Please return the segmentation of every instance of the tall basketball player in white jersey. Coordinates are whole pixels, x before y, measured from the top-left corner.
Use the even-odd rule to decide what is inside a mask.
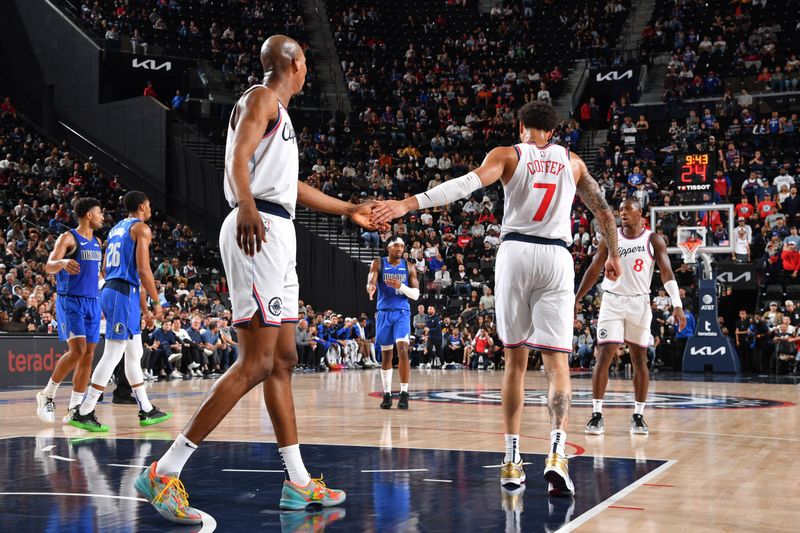
[[[576,193],[597,218],[602,236],[612,247],[604,268],[613,280],[620,269],[614,216],[597,184],[580,158],[563,147],[548,143],[559,121],[554,108],[542,102],[532,102],[519,109],[519,130],[521,143],[510,147],[497,147],[489,152],[480,167],[469,173],[404,200],[382,202],[373,209],[373,222],[380,223],[413,210],[441,206],[469,196],[476,190],[500,180],[504,188],[504,214],[501,231],[503,241],[497,254],[495,283],[498,332],[505,345],[506,366],[502,391],[506,447],[506,453],[501,473],[501,485],[518,490],[525,479],[519,448],[519,438],[524,398],[524,379],[530,347],[541,351],[549,384],[548,401],[551,424],[551,448],[546,460],[544,474],[551,495],[570,496],[574,491],[565,454],[567,417],[571,398],[568,358],[572,351],[572,306],[574,302],[574,265],[567,247],[571,241],[570,210]]]
[[[643,417],[649,381],[646,353],[651,332],[650,288],[655,264],[659,267],[662,282],[674,308],[673,316],[682,330],[686,323],[678,288],[671,266],[665,241],[650,230],[644,228],[641,207],[638,200],[630,198],[623,201],[619,209],[622,228],[619,232],[618,252],[622,262],[622,269],[616,279],[607,278],[602,282],[603,296],[597,326],[597,358],[592,377],[593,393],[593,414],[584,431],[589,434],[600,435],[604,433],[602,405],[608,382],[608,371],[619,345],[627,342],[634,371],[633,378],[635,402],[630,432],[634,434],[648,434],[648,427]],[[601,240],[593,261],[585,273],[576,295],[576,300],[580,301],[596,283],[609,252],[609,245]]]
[[[257,85],[246,91],[233,110],[229,123],[226,151],[225,195],[233,210],[224,221],[220,233],[220,249],[230,289],[234,324],[238,329],[240,355],[236,362],[211,388],[193,417],[164,456],[137,479],[136,488],[167,520],[179,523],[198,524],[201,520],[201,514],[190,506],[179,476],[186,462],[197,447],[247,392],[262,382],[266,406],[271,419],[287,478],[283,486],[280,503],[282,509],[299,510],[311,505],[326,507],[341,504],[345,499],[345,492],[326,488],[322,482],[310,478],[300,455],[291,384],[291,373],[297,362],[295,335],[298,307],[298,279],[296,273],[296,243],[292,219],[296,203],[331,214],[348,216],[364,227],[375,229],[369,222],[371,206],[343,202],[330,197],[298,180],[298,148],[287,106],[290,99],[303,88],[306,72],[306,59],[298,43],[288,37],[275,35],[263,43],[260,56],[265,75],[263,85]]]

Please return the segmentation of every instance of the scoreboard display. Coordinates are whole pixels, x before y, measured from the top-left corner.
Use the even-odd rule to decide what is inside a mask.
[[[676,158],[675,173],[673,184],[680,203],[697,201],[702,198],[703,193],[711,192],[715,175],[714,158],[708,153],[695,152],[683,154]]]

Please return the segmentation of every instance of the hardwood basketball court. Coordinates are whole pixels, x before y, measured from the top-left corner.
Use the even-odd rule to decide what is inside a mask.
[[[494,371],[414,370],[411,379],[412,400],[409,412],[379,410],[380,374],[373,370],[294,375],[293,379],[299,429],[307,467],[315,477],[321,472],[332,486],[349,491],[343,510],[289,515],[278,512],[278,493],[282,476],[273,432],[258,388],[247,395],[193,457],[183,475],[191,503],[211,516],[202,529],[169,525],[133,493],[131,482],[140,467],[159,457],[192,414],[212,381],[206,380],[159,382],[148,387],[155,404],[173,413],[172,420],[148,429],[138,427],[135,406],[113,405],[107,400],[98,406],[98,419],[112,427],[107,435],[93,435],[61,424],[48,428],[36,418],[35,387],[0,393],[0,456],[5,474],[0,497],[0,531],[46,531],[51,524],[64,524],[60,531],[213,531],[230,531],[253,527],[273,531],[556,531],[672,531],[794,531],[800,514],[792,499],[800,474],[797,452],[800,447],[799,387],[792,377],[778,384],[673,375],[654,375],[645,414],[651,435],[631,437],[632,382],[624,376],[611,379],[605,405],[606,435],[586,436],[582,430],[592,411],[589,373],[573,375],[574,392],[568,434],[571,473],[576,485],[576,498],[564,501],[547,497],[541,471],[550,429],[545,399],[547,385],[542,372],[529,372],[521,443],[528,476],[527,489],[520,495],[502,494],[497,477],[503,442],[499,392],[502,374]],[[70,387],[62,386],[56,400],[59,418],[65,409]]]

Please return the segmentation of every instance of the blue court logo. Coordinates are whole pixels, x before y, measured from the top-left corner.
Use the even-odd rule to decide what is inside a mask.
[[[647,398],[647,407],[658,409],[721,409],[786,407],[795,405],[795,403],[746,397],[650,392]],[[474,390],[455,389],[451,390],[410,391],[410,400],[444,403],[475,404],[501,404],[501,393],[500,389]],[[633,392],[606,392],[603,406],[613,408],[631,408],[634,401]],[[572,407],[584,408],[592,408],[592,390],[574,390],[572,397]],[[547,389],[529,390],[525,392],[525,405],[547,406]],[[380,396],[380,393],[372,393],[373,396]]]

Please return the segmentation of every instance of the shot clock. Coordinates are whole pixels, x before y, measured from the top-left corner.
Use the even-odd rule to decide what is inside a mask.
[[[703,193],[712,191],[713,179],[715,174],[714,159],[709,153],[696,152],[683,154],[676,159],[675,174],[673,182],[678,201],[680,204],[701,201]]]

